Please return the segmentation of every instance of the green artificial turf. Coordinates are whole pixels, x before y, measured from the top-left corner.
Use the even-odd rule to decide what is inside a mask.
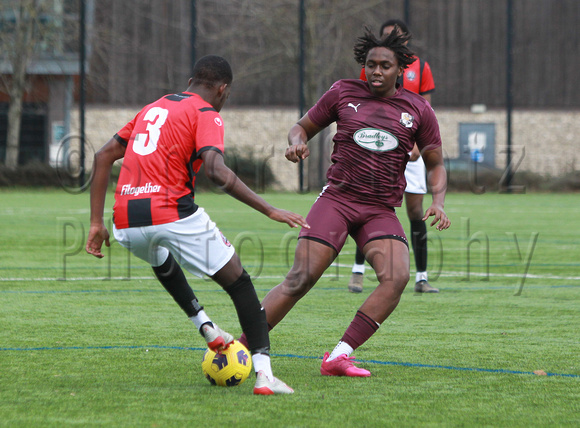
[[[372,338],[352,354],[373,374],[370,378],[337,378],[320,376],[321,356],[335,346],[358,308],[377,284],[368,267],[362,294],[350,294],[346,289],[355,248],[349,239],[337,262],[271,333],[273,372],[296,390],[292,396],[252,396],[253,378],[234,388],[212,387],[200,372],[205,343],[169,295],[153,277],[151,269],[113,242],[106,258],[99,261],[83,252],[89,220],[88,194],[74,195],[55,190],[4,190],[0,192],[0,426],[21,427],[93,426],[146,427],[221,426],[368,426],[579,426],[580,422],[580,233],[575,216],[580,210],[580,201],[577,194],[448,194],[445,209],[452,221],[451,229],[441,232],[429,229],[429,268],[431,284],[441,289],[440,294],[416,295],[411,281],[397,309]],[[198,194],[197,199],[237,249],[247,270],[251,273],[260,298],[283,279],[292,260],[297,231],[270,220],[228,196],[209,192]],[[241,333],[231,300],[213,281],[187,276],[210,317],[237,336]],[[317,194],[267,194],[263,196],[273,204],[306,215]],[[409,228],[404,209],[397,210],[405,229]],[[114,202],[110,193],[107,208]]]

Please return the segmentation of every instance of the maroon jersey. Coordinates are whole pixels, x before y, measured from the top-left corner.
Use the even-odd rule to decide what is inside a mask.
[[[430,150],[442,146],[438,123],[432,108],[424,98],[403,88],[398,85],[395,95],[388,97],[378,97],[372,94],[367,83],[358,79],[345,79],[334,83],[332,86],[308,112],[308,116],[317,126],[326,127],[333,122],[337,122],[337,132],[333,138],[334,146],[331,158],[332,164],[327,172],[328,183],[363,202],[394,207],[401,206],[403,194],[406,186],[404,173],[410,152],[416,142],[420,150]]]
[[[222,118],[213,107],[196,94],[184,92],[177,94],[168,95],[143,108],[136,117],[115,135],[116,140],[127,147],[116,190],[114,210],[114,222],[117,229],[162,224],[172,222],[193,214],[197,208],[194,199],[195,177],[202,164],[201,153],[206,150],[216,150],[223,153],[224,143],[224,130]]]

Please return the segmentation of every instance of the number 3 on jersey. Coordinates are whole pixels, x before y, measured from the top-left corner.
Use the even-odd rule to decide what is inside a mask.
[[[133,151],[138,154],[144,156],[151,154],[156,150],[162,127],[166,120],[168,115],[168,110],[158,107],[153,107],[144,116],[143,120],[148,122],[146,127],[147,133],[140,133],[135,136],[133,147]]]

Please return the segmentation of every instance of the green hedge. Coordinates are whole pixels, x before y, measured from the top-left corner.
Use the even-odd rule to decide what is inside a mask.
[[[46,164],[35,161],[14,169],[10,169],[0,165],[0,187],[62,187],[74,193],[81,191],[87,187],[79,184],[81,182],[78,171],[67,170],[63,167],[54,168]],[[247,156],[241,155],[234,150],[230,150],[225,158],[225,163],[253,190],[262,192],[272,187],[277,182],[268,163],[251,155]],[[202,167],[196,179],[196,188],[201,190],[216,189],[215,185],[208,180]],[[110,184],[115,186],[121,169],[116,163],[113,168]],[[91,171],[85,171],[85,181],[90,180]]]
[[[43,163],[33,162],[13,170],[0,165],[0,187],[62,187],[74,193],[84,190],[79,184],[78,171],[67,171],[62,168],[53,168]],[[485,170],[473,171],[448,169],[448,192],[492,192],[505,191],[505,178],[502,170]],[[256,158],[252,155],[244,156],[234,151],[230,151],[225,160],[227,165],[251,188],[256,191],[262,192],[271,188],[277,183],[274,174],[268,163]],[[557,177],[548,177],[525,171],[516,171],[512,179],[512,190],[516,192],[529,191],[574,192],[580,191],[580,170]],[[200,190],[216,190],[215,185],[208,180],[202,167],[196,180],[196,188]],[[111,185],[115,185],[121,168],[115,165],[112,172]],[[90,171],[86,171],[86,180],[90,180]]]

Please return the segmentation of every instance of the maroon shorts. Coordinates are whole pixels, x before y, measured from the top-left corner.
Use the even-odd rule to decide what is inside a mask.
[[[404,230],[396,215],[394,208],[364,203],[360,203],[357,199],[344,194],[332,186],[326,186],[311,208],[306,219],[311,229],[302,228],[299,237],[315,240],[333,248],[339,253],[349,235],[354,239],[358,247],[361,248],[370,241],[378,239],[397,239],[408,245]]]

